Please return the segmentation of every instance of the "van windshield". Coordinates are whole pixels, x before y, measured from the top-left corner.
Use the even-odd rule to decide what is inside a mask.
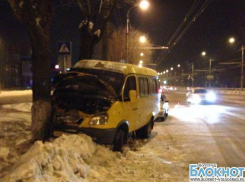
[[[100,79],[104,81],[104,82],[108,84],[114,89],[118,96],[119,95],[121,94],[121,90],[124,82],[124,75],[121,73],[114,72],[110,71],[94,69],[88,69],[76,68],[72,68],[71,71],[76,71],[85,73],[95,75]]]

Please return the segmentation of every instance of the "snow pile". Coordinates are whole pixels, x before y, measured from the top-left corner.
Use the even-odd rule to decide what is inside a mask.
[[[31,138],[31,134],[30,130],[31,120],[30,108],[31,104],[16,104],[14,105],[3,106],[1,107],[5,109],[0,110],[0,179],[4,174],[5,176],[5,171],[17,161],[19,156],[26,152],[31,144],[29,142]],[[29,112],[22,113],[21,110],[27,111]]]
[[[28,95],[32,94],[32,90],[18,90],[14,91],[1,91],[0,94],[0,98],[3,97],[11,97],[15,96]]]
[[[20,111],[25,112],[31,112],[32,103],[30,102],[28,103],[23,103],[15,104],[3,105],[2,108],[5,109]]]
[[[54,181],[58,182],[65,181],[72,181],[74,182],[81,181],[139,181],[137,180],[146,181],[157,181],[168,180],[172,177],[164,171],[164,170],[172,164],[153,155],[134,152],[129,150],[129,148],[125,148],[123,154],[117,152],[113,152],[106,147],[95,144],[89,136],[82,134],[78,135],[63,135],[52,142],[53,143],[47,142],[44,144],[39,141],[34,144],[29,151],[20,157],[20,158],[9,172],[1,181],[8,182],[15,181],[32,182],[43,181],[41,182],[50,181]],[[172,174],[175,167],[171,166]]]
[[[19,161],[14,165],[13,170],[10,174],[3,179],[3,181],[66,181],[78,181],[83,179],[87,177],[89,170],[89,166],[91,159],[92,154],[94,153],[96,148],[90,137],[83,135],[77,135],[67,136],[63,135],[63,136],[54,141],[54,143],[43,143],[39,141],[35,143],[27,153],[20,157]]]

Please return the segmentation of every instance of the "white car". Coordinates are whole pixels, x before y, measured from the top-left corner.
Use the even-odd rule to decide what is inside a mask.
[[[193,89],[192,91],[186,94],[187,98],[187,102],[190,103],[194,104],[205,103],[214,103],[216,100],[216,96],[214,92],[206,90],[207,89]]]

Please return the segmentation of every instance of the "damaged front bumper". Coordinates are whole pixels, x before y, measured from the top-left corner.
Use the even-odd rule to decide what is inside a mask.
[[[57,137],[67,133],[70,134],[76,134],[83,133],[91,137],[93,140],[94,141],[99,144],[103,144],[108,145],[113,144],[116,133],[116,128],[110,129],[103,129],[85,128],[81,128],[77,126],[75,126],[64,124],[55,124],[53,123],[50,128],[51,130],[51,134]]]

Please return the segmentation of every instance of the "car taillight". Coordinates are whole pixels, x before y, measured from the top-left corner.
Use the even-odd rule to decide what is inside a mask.
[[[164,93],[164,90],[163,89],[159,89],[158,93],[160,94]]]

